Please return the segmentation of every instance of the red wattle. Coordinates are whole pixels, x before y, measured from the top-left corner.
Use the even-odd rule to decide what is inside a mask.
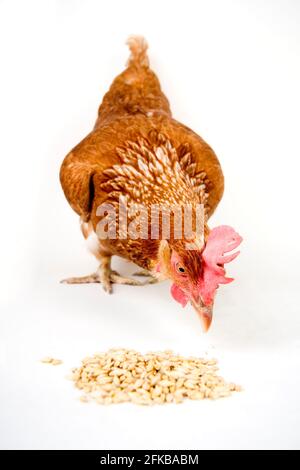
[[[185,307],[188,301],[188,298],[183,290],[177,285],[173,283],[171,287],[171,294],[174,299],[184,307]]]

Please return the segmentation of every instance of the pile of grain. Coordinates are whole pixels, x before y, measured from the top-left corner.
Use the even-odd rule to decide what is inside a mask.
[[[101,404],[121,403],[130,401],[137,404],[146,405],[169,403],[180,403],[186,398],[194,400],[201,400],[206,398],[215,399],[228,396],[234,391],[240,391],[240,387],[232,383],[226,383],[217,373],[216,360],[208,360],[201,358],[190,357],[186,358],[175,354],[171,351],[153,352],[143,355],[133,350],[119,349],[112,349],[107,352],[96,354],[92,357],[88,357],[83,360],[81,367],[73,369],[73,379],[77,388],[81,389],[84,393],[80,400],[87,401],[92,398]]]

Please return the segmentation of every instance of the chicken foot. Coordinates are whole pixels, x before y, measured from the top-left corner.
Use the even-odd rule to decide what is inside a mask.
[[[152,279],[143,282],[135,279],[129,278],[122,276],[116,271],[111,269],[110,264],[111,260],[111,256],[102,256],[101,259],[101,263],[98,268],[95,272],[89,275],[78,277],[72,277],[62,280],[61,283],[72,284],[97,283],[101,283],[105,292],[112,293],[112,284],[118,284],[140,286],[153,283]]]

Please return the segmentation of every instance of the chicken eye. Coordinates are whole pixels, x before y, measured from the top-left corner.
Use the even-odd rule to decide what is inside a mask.
[[[184,274],[185,273],[185,269],[182,265],[178,264],[176,267],[177,271],[181,274]]]

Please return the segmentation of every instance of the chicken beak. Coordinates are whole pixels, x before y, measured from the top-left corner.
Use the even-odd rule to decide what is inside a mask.
[[[203,332],[207,332],[209,330],[212,320],[213,309],[213,305],[209,306],[205,306],[201,300],[197,302],[193,299],[192,298],[191,303],[199,316],[202,326]]]

